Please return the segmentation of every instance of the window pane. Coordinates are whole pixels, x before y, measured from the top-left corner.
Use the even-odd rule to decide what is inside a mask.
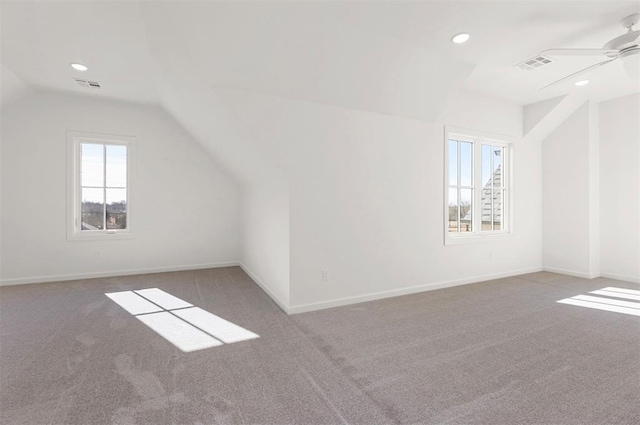
[[[491,150],[492,152],[491,146],[487,145],[482,145],[481,151],[482,165],[481,163],[482,182],[482,186],[486,187],[491,185],[491,174],[492,176],[491,167]]]
[[[493,226],[494,224],[493,230],[501,230],[502,227],[503,197],[503,190],[499,189],[500,190],[494,190],[493,199]]]
[[[127,212],[126,189],[106,189],[107,206],[106,207],[106,221],[107,229],[127,229]]]
[[[503,149],[502,147],[494,146],[493,149],[493,187],[502,187],[502,167]]]
[[[460,142],[460,154],[461,158],[460,163],[460,174],[461,186],[472,186],[473,168],[472,162],[473,160],[473,144],[469,142]]]
[[[473,231],[472,226],[473,217],[472,206],[472,197],[473,199],[472,189],[460,189],[460,205],[459,209],[460,223],[460,232],[469,232]]]
[[[103,189],[87,188],[82,188],[81,222],[81,230],[102,230],[104,225],[103,221],[104,213],[104,201],[103,199],[104,193]]]
[[[104,156],[103,145],[99,144],[95,144],[81,143],[81,186],[103,186],[104,178]]]
[[[457,176],[457,154],[458,142],[453,140],[448,140],[448,166],[449,174],[448,179],[449,177],[448,185],[458,185]]]
[[[483,189],[481,196],[481,212],[482,216],[481,219],[482,223],[482,227],[481,227],[483,231],[492,231],[492,196],[493,191],[490,189]]]
[[[123,188],[127,186],[127,147],[120,145],[106,145],[106,187],[119,187]]]
[[[448,230],[450,232],[457,232],[458,222],[458,210],[457,189],[450,187],[448,195],[448,211],[449,215],[448,222],[449,223]]]

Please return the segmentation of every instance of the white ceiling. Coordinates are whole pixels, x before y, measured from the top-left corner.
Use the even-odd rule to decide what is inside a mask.
[[[18,2],[3,2],[1,21],[2,43],[1,58],[2,64],[27,83],[38,88],[77,92],[141,102],[157,102],[154,83],[154,67],[148,48],[138,2],[97,2],[83,1],[61,2],[56,1],[36,2],[27,0]],[[81,88],[71,77],[85,78],[100,82],[102,86],[100,90]],[[76,72],[69,65],[72,61],[89,65],[89,72]]]
[[[2,64],[31,86],[145,102],[159,101],[155,80],[169,76],[175,81],[196,79],[203,90],[224,87],[419,119],[431,119],[439,113],[453,91],[463,88],[525,105],[581,89],[598,101],[640,91],[640,82],[629,79],[617,62],[589,73],[589,86],[577,89],[570,82],[539,92],[541,86],[595,62],[594,58],[563,58],[538,70],[526,72],[512,66],[550,47],[600,47],[624,31],[617,22],[625,16],[640,11],[639,3],[607,0],[553,2],[542,1],[354,2],[133,2],[33,2],[29,1],[2,3]],[[92,91],[77,86],[72,76],[100,81],[104,88]],[[473,36],[466,45],[453,45],[449,40],[453,33],[467,31]],[[78,61],[91,67],[86,74],[71,70],[68,63]]]
[[[460,88],[475,66],[446,53],[451,43],[431,49],[343,22],[343,5],[331,3],[294,4],[290,3],[239,3],[217,4],[196,3],[187,5],[180,3],[145,4],[143,8],[150,46],[153,56],[160,59],[165,70],[170,70],[176,75],[189,75],[202,81],[204,88],[232,88],[380,113],[428,120],[436,117],[451,94]]]

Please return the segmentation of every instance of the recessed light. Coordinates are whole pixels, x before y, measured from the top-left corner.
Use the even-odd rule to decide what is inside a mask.
[[[78,63],[71,63],[71,67],[76,70],[79,71],[87,71],[88,69],[88,67],[82,64]]]
[[[574,85],[579,86],[583,86],[588,84],[589,82],[589,80],[583,80],[579,81],[575,83],[574,84]]]
[[[452,37],[451,41],[454,43],[459,44],[461,44],[469,40],[470,36],[469,34],[465,33],[461,33]]]

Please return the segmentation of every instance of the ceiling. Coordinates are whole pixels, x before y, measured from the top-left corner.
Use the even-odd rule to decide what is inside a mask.
[[[533,71],[523,71],[513,66],[545,49],[555,47],[599,47],[625,31],[617,22],[627,15],[640,12],[639,3],[607,0],[552,2],[539,1],[357,2],[222,2],[210,1],[136,2],[97,2],[93,1],[53,2],[2,2],[2,65],[31,86],[150,103],[159,102],[158,79],[188,82],[208,91],[223,87],[412,118],[431,120],[441,111],[450,95],[461,88],[524,105],[580,90],[598,101],[640,91],[640,82],[628,78],[619,63],[612,63],[589,74],[590,85],[578,89],[570,82],[542,91],[541,86],[598,61],[586,58],[558,58],[554,63]],[[98,90],[78,87],[72,76],[99,81],[103,87]],[[464,30],[473,36],[464,46],[450,43],[451,36]],[[70,69],[71,61],[89,65],[89,71],[82,73]]]
[[[122,2],[60,1],[38,2],[26,1],[2,3],[1,27],[2,41],[1,58],[2,64],[30,85],[39,88],[76,92],[140,102],[158,102],[153,80],[154,66],[148,50],[140,8],[137,2]],[[98,90],[79,87],[71,77],[84,78],[100,82],[103,87]],[[83,73],[75,71],[68,65],[74,61],[89,65],[89,71]]]

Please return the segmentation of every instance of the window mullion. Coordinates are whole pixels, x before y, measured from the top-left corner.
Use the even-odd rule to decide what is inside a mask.
[[[106,154],[107,152],[106,145],[103,145],[103,231],[107,232],[106,231],[107,227],[106,224],[106,188],[107,184],[106,179],[106,169],[107,165]]]
[[[507,164],[508,158],[507,147],[503,145],[502,150],[502,171],[501,169],[502,177],[501,181],[502,197],[501,201],[502,208],[501,215],[502,223],[501,230],[505,231],[508,226],[507,223],[507,219],[509,215],[509,212],[505,212],[509,209],[505,206],[509,205],[507,199],[507,185],[506,187],[507,179],[507,173],[509,168]]]
[[[495,207],[493,204],[493,198],[495,195],[494,189],[496,185],[494,178],[495,174],[495,170],[493,164],[493,156],[495,155],[495,151],[496,147],[491,144],[491,152],[488,154],[491,159],[491,192],[490,190],[491,198],[491,231],[493,232],[495,229]]]
[[[82,167],[82,147],[81,143],[77,142],[75,144],[75,151],[77,166],[80,172],[75,174],[76,186],[75,184],[76,197],[76,201],[74,206],[76,217],[74,225],[76,226],[76,231],[79,232],[82,230]]]
[[[481,230],[481,219],[482,215],[481,208],[481,189],[478,188],[478,182],[481,182],[481,166],[480,162],[481,154],[481,141],[477,139],[474,139],[474,143],[473,174],[474,178],[473,185],[473,196],[474,204],[472,207],[473,212],[474,232],[478,234]]]
[[[461,182],[462,184],[461,177],[461,141],[457,141],[457,233],[461,233],[461,219],[462,219],[460,211],[461,211]]]

